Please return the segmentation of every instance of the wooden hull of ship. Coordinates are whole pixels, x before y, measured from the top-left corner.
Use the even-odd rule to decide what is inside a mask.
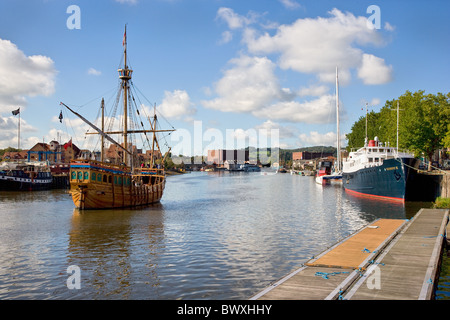
[[[120,172],[115,168],[111,169],[107,166],[97,163],[82,163],[78,162],[71,165],[71,171],[70,192],[75,206],[79,209],[101,209],[124,208],[143,206],[158,202],[162,198],[165,186],[165,176],[155,174],[151,177],[147,180],[158,179],[152,183],[144,183],[138,182],[133,178],[145,176],[141,175],[133,176]]]
[[[158,202],[159,202],[162,197],[165,185],[165,181],[161,183],[153,185],[134,186],[130,188],[114,188],[93,184],[81,186],[74,184],[71,185],[71,195],[75,206],[79,209],[102,209],[121,208],[143,206]]]

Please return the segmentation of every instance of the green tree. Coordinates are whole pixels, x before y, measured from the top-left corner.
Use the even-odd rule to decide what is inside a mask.
[[[425,156],[429,161],[429,165],[428,169],[431,170],[431,161],[435,151],[444,146],[444,139],[448,130],[448,123],[449,119],[448,115],[449,101],[447,97],[440,93],[435,95],[431,94],[425,95],[424,91],[418,91],[414,93],[408,91],[399,98],[400,105],[403,110],[402,115],[402,124],[400,131],[401,137],[400,139],[401,145],[414,152],[415,156]]]
[[[348,134],[346,134],[346,138],[348,141],[348,150],[360,148],[364,146],[366,135],[366,116],[361,116],[357,122],[355,122],[351,129],[352,131]],[[383,136],[380,119],[380,114],[372,111],[367,114],[367,136],[368,140],[373,140],[376,136],[382,141],[384,141]]]
[[[7,152],[15,152],[22,151],[22,149],[19,149],[11,147],[8,147],[4,149],[0,149],[0,156],[2,156]]]
[[[439,100],[441,101],[444,106],[442,112],[443,116],[447,119],[447,130],[443,140],[443,144],[445,148],[450,148],[450,93],[447,93],[447,95],[441,95],[439,96]]]
[[[450,122],[447,127],[447,132],[446,136],[445,136],[443,141],[444,147],[449,148],[450,148]]]

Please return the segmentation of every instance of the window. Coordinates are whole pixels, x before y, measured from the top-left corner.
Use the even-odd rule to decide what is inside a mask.
[[[103,175],[103,182],[107,182],[107,175]]]
[[[74,180],[76,179],[76,172],[74,171],[72,171],[71,175],[71,179]]]
[[[97,176],[97,181],[100,182],[101,182],[102,178],[102,174],[99,173]]]
[[[112,183],[112,176],[110,175],[108,175],[108,183]]]
[[[94,171],[91,176],[91,180],[94,181],[96,180],[96,174]]]
[[[81,171],[79,171],[77,172],[78,180],[82,180],[83,176]]]
[[[90,172],[86,171],[84,173],[84,180],[88,180],[89,178],[89,173]]]

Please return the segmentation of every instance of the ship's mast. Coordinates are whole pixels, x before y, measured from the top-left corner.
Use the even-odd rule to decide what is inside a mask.
[[[127,63],[127,49],[126,26],[123,39],[124,55],[124,67],[118,70],[119,74],[119,78],[122,82],[121,85],[124,92],[123,102],[124,116],[123,131],[112,131],[104,132],[104,99],[102,99],[102,120],[101,129],[100,129],[76,112],[63,103],[60,103],[94,129],[97,132],[90,132],[85,134],[100,134],[102,137],[102,152],[103,156],[102,159],[104,159],[104,139],[106,139],[120,148],[123,152],[123,164],[133,166],[132,161],[129,161],[129,155],[133,156],[128,147],[128,134],[142,133],[153,132],[154,135],[153,140],[153,146],[152,155],[153,155],[155,143],[160,151],[159,145],[155,135],[156,132],[172,132],[176,129],[160,130],[156,130],[156,111],[154,117],[154,124],[150,123],[152,127],[151,130],[128,130],[128,95],[130,86],[128,82],[131,78],[133,70],[129,69]],[[109,136],[112,134],[122,134],[124,139],[123,146]]]
[[[104,133],[104,100],[102,97],[101,108],[102,117],[101,124],[101,129]],[[102,134],[101,139],[101,162],[104,162],[104,137]]]
[[[154,155],[155,150],[156,132],[155,133],[156,127],[156,123],[157,119],[156,112],[156,104],[154,107],[154,112],[153,125],[150,121],[153,132],[152,148],[152,152],[151,159],[150,168],[153,168],[154,164],[154,160],[155,154]],[[159,150],[159,146],[158,144],[158,148]]]
[[[397,100],[397,126],[396,139],[397,141],[396,140],[397,154],[399,151],[399,103]]]
[[[128,116],[127,109],[128,103],[127,99],[128,95],[128,90],[129,86],[128,82],[131,78],[132,71],[134,70],[128,69],[127,62],[127,47],[126,28],[125,24],[125,29],[123,41],[124,53],[124,68],[118,70],[119,74],[119,78],[122,80],[123,96],[123,106],[124,110],[123,123],[123,134],[124,148],[128,151],[128,126],[127,128],[128,120]],[[125,152],[123,155],[123,163],[128,166],[128,154]]]
[[[340,172],[341,170],[341,161],[340,142],[340,138],[339,119],[339,96],[338,77],[338,67],[336,67],[336,107],[337,127],[337,171]]]
[[[367,134],[368,126],[367,124],[368,120],[368,103],[366,103],[366,111],[365,128],[365,142],[364,146],[367,147],[368,139],[368,132]]]

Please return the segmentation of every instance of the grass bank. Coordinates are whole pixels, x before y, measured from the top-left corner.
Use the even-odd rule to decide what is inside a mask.
[[[435,201],[433,207],[435,208],[442,209],[446,209],[450,208],[450,198],[446,198],[438,197]]]

